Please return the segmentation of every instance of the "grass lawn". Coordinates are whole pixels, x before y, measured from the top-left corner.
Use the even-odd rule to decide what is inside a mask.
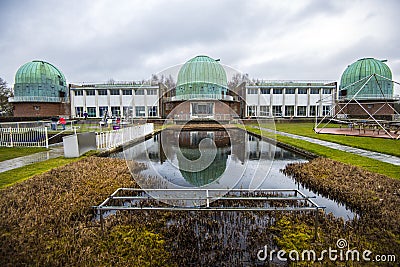
[[[20,157],[40,152],[48,150],[46,148],[42,147],[0,147],[0,162],[18,157]]]
[[[383,174],[393,178],[400,179],[400,166],[398,166],[372,159],[346,152],[311,143],[306,141],[300,140],[278,135],[276,135],[276,139],[281,142],[309,151],[317,155],[333,159],[340,162],[349,164],[361,167],[367,170],[377,173]],[[261,131],[252,127],[246,127],[248,131],[255,133],[268,137],[272,137],[271,134],[272,133]],[[384,141],[390,141],[389,139]]]
[[[398,156],[400,156],[400,140],[396,140],[379,138],[366,137],[346,136],[340,135],[322,134],[318,134],[313,131],[314,123],[276,123],[276,130],[285,132],[309,137],[337,143],[349,146],[368,150]]]
[[[79,160],[86,156],[86,153],[84,156],[77,158],[68,158],[60,157],[28,165],[0,173],[0,189],[13,185],[15,183],[23,181],[37,174],[40,174],[50,170],[53,168],[65,165],[71,162],[74,162]]]

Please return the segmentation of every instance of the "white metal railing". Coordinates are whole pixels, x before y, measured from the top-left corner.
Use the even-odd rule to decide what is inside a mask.
[[[0,128],[0,147],[14,147],[18,146],[31,147],[44,147],[48,148],[48,136],[47,127],[17,128],[8,128]]]
[[[56,97],[38,96],[16,96],[8,98],[9,102],[69,102],[69,97]]]
[[[171,97],[172,102],[173,101],[180,100],[187,100],[206,99],[225,100],[229,100],[231,101],[233,100],[233,96],[228,95],[216,94],[187,94],[185,95],[180,95]]]
[[[234,119],[235,119],[239,116],[231,114],[198,114],[196,115],[192,114],[185,113],[181,114],[175,114],[173,118],[174,120],[185,121],[189,121],[195,119],[202,119],[206,120],[207,119],[219,121],[228,121]]]
[[[368,99],[377,100],[375,99],[384,100],[400,100],[399,96],[392,95],[372,94],[361,94],[357,95],[353,94],[350,94],[346,96],[339,96],[338,99],[341,100],[351,100],[354,98],[358,100],[370,100]]]
[[[125,143],[140,138],[144,137],[149,134],[151,134],[154,130],[154,126],[151,122],[146,124],[138,125],[110,131],[96,133],[96,137],[97,149],[107,149],[112,148],[123,145]]]

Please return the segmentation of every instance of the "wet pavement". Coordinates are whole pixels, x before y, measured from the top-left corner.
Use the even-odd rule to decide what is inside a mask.
[[[331,142],[321,140],[303,136],[301,136],[284,132],[271,130],[266,128],[260,128],[261,130],[274,133],[292,138],[306,141],[312,143],[339,150],[347,152],[366,157],[395,165],[400,165],[400,157],[390,155],[366,150],[352,147]],[[254,128],[259,128],[258,126]]]
[[[25,166],[30,164],[47,160],[53,158],[59,157],[64,155],[63,144],[58,144],[60,145],[51,146],[48,151],[40,152],[22,157],[15,158],[8,160],[0,162],[0,173],[3,172],[17,168]]]

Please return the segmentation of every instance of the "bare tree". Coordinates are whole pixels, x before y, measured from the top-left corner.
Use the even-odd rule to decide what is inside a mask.
[[[173,75],[168,75],[170,76],[166,77],[165,82],[165,86],[166,84],[167,88],[171,89],[175,87],[176,85],[176,84],[173,77],[171,76]]]
[[[0,116],[11,116],[13,112],[12,113],[13,108],[11,103],[8,100],[8,98],[13,96],[13,94],[12,89],[7,86],[7,82],[1,78],[0,79]]]
[[[236,87],[243,83],[244,82],[249,83],[250,81],[249,76],[248,74],[244,74],[236,73],[228,83],[228,85],[229,89],[234,91]]]

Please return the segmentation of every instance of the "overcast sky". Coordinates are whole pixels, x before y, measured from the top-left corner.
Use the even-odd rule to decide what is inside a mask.
[[[369,57],[387,60],[396,81],[400,81],[400,0],[353,1],[337,0],[327,1],[322,0],[258,1],[252,0],[152,1],[70,0],[66,1],[52,0],[13,1],[2,0],[0,4],[0,77],[13,85],[15,72],[24,63],[37,59],[48,61],[60,69],[64,74],[68,82],[101,82],[111,79],[125,81],[146,79],[168,67],[182,63],[197,55],[206,55],[220,59],[222,63],[249,74],[250,78],[294,80],[339,80],[346,66],[360,58]]]

